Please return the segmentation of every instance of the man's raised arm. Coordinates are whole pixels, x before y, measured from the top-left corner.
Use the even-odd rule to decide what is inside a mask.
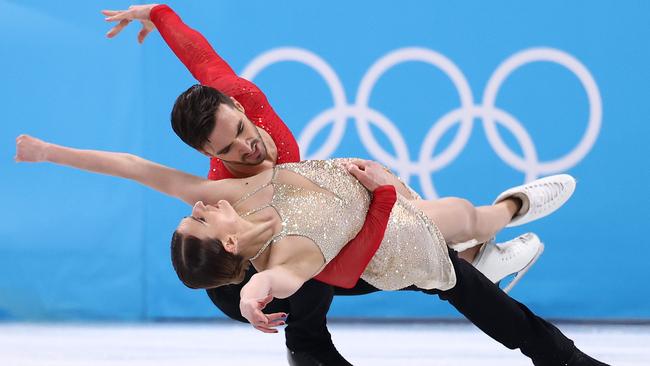
[[[119,22],[106,35],[110,38],[114,37],[133,21],[140,21],[143,26],[138,35],[138,40],[141,44],[147,35],[156,27],[164,40],[197,80],[204,85],[209,85],[219,78],[226,76],[236,76],[235,72],[229,66],[214,50],[205,38],[198,32],[188,27],[174,11],[168,5],[149,4],[147,5],[134,5],[125,10],[103,10],[102,13],[107,16],[106,20],[110,22]]]
[[[128,10],[105,10],[101,12],[107,16],[106,20],[110,22],[119,22],[106,34],[110,38],[115,37],[132,21],[139,21],[144,25],[137,38],[141,41],[156,27],[168,45],[193,75],[201,84],[212,87],[229,96],[234,98],[244,107],[245,113],[250,120],[259,127],[264,129],[276,142],[280,141],[286,148],[285,153],[279,154],[277,163],[281,163],[299,160],[299,153],[297,144],[291,132],[273,109],[262,91],[253,83],[236,75],[232,69],[216,52],[204,37],[197,31],[188,27],[172,9],[166,5],[151,4],[130,6]],[[217,179],[231,177],[218,159],[212,158],[209,179]]]
[[[216,52],[202,34],[186,25],[176,13],[168,5],[158,5],[153,7],[150,13],[150,20],[156,27],[167,44],[186,67],[201,84],[211,86],[215,83],[217,79],[224,77],[238,77],[232,69]]]
[[[138,35],[139,42],[143,42],[145,38],[153,29],[157,29],[167,44],[198,82],[204,85],[212,87],[238,100],[247,111],[261,104],[268,104],[264,95],[254,84],[249,81],[239,77],[224,59],[220,57],[207,40],[201,33],[191,28],[167,5],[149,4],[131,6],[126,10],[105,10],[101,12],[107,16],[106,20],[112,22],[119,22],[106,34],[110,38],[115,37],[132,21],[140,21],[143,25],[142,29]],[[239,98],[244,94],[247,98]]]

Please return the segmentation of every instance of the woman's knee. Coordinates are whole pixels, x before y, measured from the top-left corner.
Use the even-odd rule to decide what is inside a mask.
[[[448,204],[453,207],[453,211],[457,217],[458,222],[461,228],[462,235],[464,240],[468,240],[473,238],[476,230],[477,214],[476,210],[473,204],[466,199],[455,197],[446,198]]]

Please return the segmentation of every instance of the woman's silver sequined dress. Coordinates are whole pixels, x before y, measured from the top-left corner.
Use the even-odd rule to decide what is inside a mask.
[[[370,202],[370,193],[340,165],[351,159],[335,159],[331,160],[314,160],[276,165],[271,181],[240,199],[235,205],[271,184],[274,191],[272,200],[268,205],[249,211],[246,215],[271,206],[276,210],[282,219],[283,229],[270,242],[278,241],[285,236],[298,235],[311,239],[319,248],[328,264],[339,252],[360,230],[364,222]],[[456,280],[452,264],[448,256],[447,247],[439,230],[427,216],[399,194],[398,199],[392,210],[383,241],[361,277],[365,281],[379,289],[386,290],[397,290],[413,285],[420,288],[445,290],[454,287]],[[308,183],[291,173],[307,179]]]

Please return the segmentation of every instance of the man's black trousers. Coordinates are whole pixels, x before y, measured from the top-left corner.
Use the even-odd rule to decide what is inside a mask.
[[[455,269],[457,282],[453,288],[445,291],[420,289],[415,287],[403,289],[409,291],[420,291],[427,294],[438,295],[440,299],[447,301],[475,325],[488,335],[510,349],[520,349],[522,353],[531,358],[536,365],[558,365],[568,360],[575,349],[573,342],[561,333],[556,327],[537,316],[524,305],[511,298],[471,265],[458,257],[456,251],[450,250],[449,254]],[[335,288],[311,279],[298,292],[286,299],[275,299],[266,307],[265,312],[285,312],[290,314],[285,328],[287,347],[295,351],[303,351],[313,353],[327,352],[334,348],[326,324],[326,315],[334,295],[357,295],[380,291],[361,279],[353,289]],[[231,318],[245,322],[239,310],[239,293],[242,287],[254,272],[250,271],[246,279],[242,284],[207,290],[208,294],[214,303]]]

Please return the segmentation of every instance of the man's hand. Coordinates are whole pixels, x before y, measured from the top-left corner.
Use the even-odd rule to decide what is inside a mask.
[[[16,138],[16,154],[14,158],[15,162],[41,162],[47,160],[47,150],[50,144],[28,135],[21,135]]]
[[[374,191],[377,187],[385,185],[393,185],[395,181],[393,176],[385,170],[383,166],[376,162],[367,160],[361,160],[359,159],[347,164],[346,169],[364,186],[370,191]]]
[[[146,5],[133,5],[128,8],[128,10],[102,10],[102,14],[107,16],[104,20],[111,22],[120,22],[115,26],[106,34],[109,39],[120,33],[131,21],[136,20],[140,21],[142,24],[142,28],[138,34],[137,38],[139,43],[143,43],[146,36],[155,28],[154,24],[150,21],[150,10],[159,4],[148,4]]]
[[[242,298],[240,301],[240,310],[243,317],[247,319],[254,328],[265,333],[276,333],[279,331],[275,327],[284,325],[286,320],[287,314],[283,313],[263,314],[262,310],[273,298],[272,294],[262,299],[248,299]]]

